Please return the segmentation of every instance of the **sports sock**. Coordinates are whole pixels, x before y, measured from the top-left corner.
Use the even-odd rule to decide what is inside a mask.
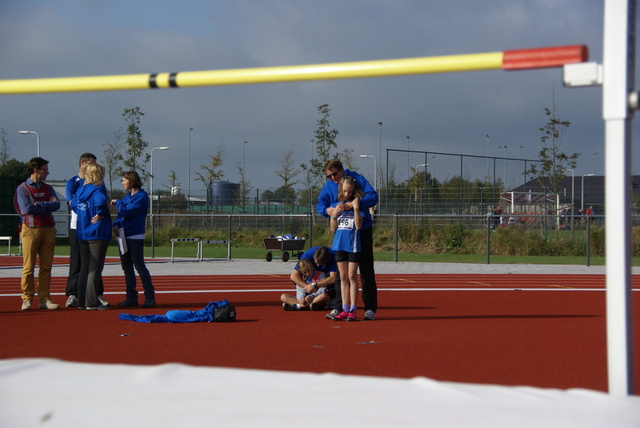
[[[357,307],[356,305],[355,305],[350,305],[349,312],[354,312],[355,314]]]
[[[342,307],[342,311],[345,312],[349,312],[349,310],[350,306],[346,304],[343,304]]]

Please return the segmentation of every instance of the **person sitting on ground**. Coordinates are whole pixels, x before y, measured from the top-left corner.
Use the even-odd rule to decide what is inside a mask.
[[[325,275],[322,271],[314,269],[310,260],[301,260],[298,264],[299,270],[306,284],[304,287],[296,284],[296,297],[285,293],[280,296],[283,303],[283,309],[288,311],[299,310],[324,310],[330,299],[329,295],[326,291],[326,287],[318,287],[317,282],[325,279]]]
[[[317,246],[308,250],[301,256],[299,261],[294,268],[290,276],[291,281],[296,285],[296,297],[285,293],[280,296],[283,303],[283,309],[288,310],[311,309],[309,310],[324,310],[326,306],[335,296],[335,286],[337,278],[337,265],[335,256],[329,248],[322,246]],[[315,296],[306,303],[300,301],[304,300],[310,295]],[[319,292],[321,288],[325,291],[322,293]]]

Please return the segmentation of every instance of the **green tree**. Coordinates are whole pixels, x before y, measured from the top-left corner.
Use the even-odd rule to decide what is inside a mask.
[[[580,153],[574,153],[568,156],[561,148],[563,135],[565,130],[570,127],[571,122],[562,120],[556,116],[555,103],[551,109],[544,108],[545,114],[548,118],[548,122],[544,126],[538,129],[543,133],[539,140],[543,143],[543,147],[539,153],[539,159],[538,163],[532,163],[529,169],[524,173],[536,177],[541,186],[548,188],[552,194],[557,194],[560,184],[565,177],[567,169],[575,169]]]
[[[225,152],[225,148],[222,144],[216,150],[213,155],[208,155],[210,162],[207,164],[200,165],[204,172],[197,172],[194,181],[200,181],[204,184],[206,192],[206,202],[207,210],[211,207],[211,190],[213,182],[218,181],[224,177],[224,173],[220,167],[221,167],[223,161],[222,158]]]
[[[125,153],[123,161],[125,168],[138,172],[144,182],[148,176],[146,166],[149,162],[150,158],[150,154],[145,152],[150,143],[143,140],[140,128],[141,118],[145,115],[138,106],[133,108],[125,108],[122,115],[128,123],[127,127],[125,143]]]
[[[246,180],[246,174],[242,163],[237,164],[237,169],[241,179],[239,185],[239,190],[237,196],[237,204],[239,208],[241,208],[243,213],[246,213],[246,206],[248,202],[249,198],[249,194],[252,190],[250,182]]]
[[[330,109],[327,103],[317,107],[318,113],[322,116],[317,121],[318,127],[315,132],[315,137],[311,141],[314,148],[315,156],[306,164],[300,166],[307,171],[307,181],[308,187],[314,187],[319,185],[325,181],[325,176],[323,168],[327,160],[340,157],[337,151],[338,146],[335,139],[339,133],[337,130],[331,128],[329,120]],[[331,150],[336,150],[332,156]]]
[[[29,176],[28,171],[28,166],[27,162],[21,162],[15,159],[16,158],[11,158],[3,164],[0,168],[0,176],[10,176],[22,178],[26,179]]]

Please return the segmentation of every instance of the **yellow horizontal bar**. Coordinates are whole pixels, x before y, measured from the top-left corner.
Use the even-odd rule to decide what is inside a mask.
[[[393,76],[417,74],[442,73],[498,69],[502,67],[503,52],[419,58],[295,66],[221,70],[150,74],[32,79],[12,80],[0,80],[0,95],[17,94],[127,90],[158,88],[212,86],[286,82],[320,80]]]

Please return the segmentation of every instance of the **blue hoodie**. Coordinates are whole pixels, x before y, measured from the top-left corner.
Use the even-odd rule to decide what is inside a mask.
[[[118,211],[117,217],[113,224],[114,227],[118,227],[124,229],[126,237],[132,237],[138,235],[145,235],[146,216],[149,206],[149,198],[147,193],[142,188],[133,195],[129,193],[121,200],[116,200],[116,207]]]
[[[108,199],[102,188],[91,184],[84,184],[76,193],[74,197],[70,202],[70,206],[77,215],[77,226],[76,233],[77,239],[82,241],[95,240],[102,240],[111,241],[112,233],[112,223],[108,205]],[[104,217],[96,223],[92,224],[91,219],[96,215],[100,215]]]
[[[376,191],[368,182],[364,177],[355,172],[345,169],[344,175],[353,177],[357,182],[364,195],[360,200],[360,207],[361,211],[364,215],[363,222],[363,229],[367,229],[373,226],[373,221],[369,209],[378,203],[378,195]],[[317,212],[325,217],[329,217],[326,212],[327,208],[331,207],[334,203],[338,201],[338,184],[332,180],[328,180],[322,190],[318,197]]]

